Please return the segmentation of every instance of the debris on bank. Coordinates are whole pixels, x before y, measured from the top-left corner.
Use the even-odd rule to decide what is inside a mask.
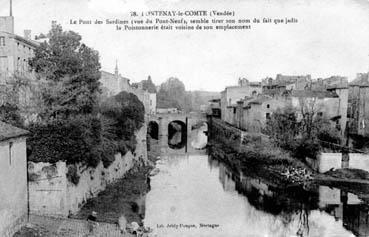
[[[315,178],[313,178],[313,173],[309,170],[306,168],[298,167],[286,166],[288,167],[278,166],[274,166],[269,168],[272,171],[276,172],[286,181],[293,183],[302,183],[306,182],[311,181]]]

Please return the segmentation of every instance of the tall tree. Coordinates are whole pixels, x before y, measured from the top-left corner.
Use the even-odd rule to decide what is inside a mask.
[[[156,87],[154,83],[153,83],[150,75],[149,75],[147,80],[143,80],[142,82],[143,84],[143,88],[144,90],[148,90],[151,93],[156,93],[157,91],[156,92]]]
[[[184,84],[178,78],[170,77],[166,82],[162,83],[158,92],[157,97],[157,103],[158,107],[165,108],[176,107],[174,108],[183,109],[184,107],[184,102],[186,97],[186,93]]]
[[[49,115],[54,117],[57,116],[68,116],[78,114],[87,114],[92,112],[97,102],[97,97],[100,92],[100,85],[99,81],[100,75],[100,65],[98,52],[90,48],[81,42],[82,39],[80,35],[72,31],[64,31],[60,25],[54,25],[48,34],[48,41],[43,43],[36,49],[34,58],[30,60],[30,66],[44,79],[48,82],[47,87],[43,92]]]

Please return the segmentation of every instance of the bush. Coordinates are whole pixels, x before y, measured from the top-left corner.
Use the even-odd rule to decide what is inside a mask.
[[[336,144],[340,144],[341,143],[341,139],[340,136],[337,131],[333,129],[330,127],[325,127],[318,133],[317,138],[323,141]]]
[[[101,128],[97,119],[92,117],[76,117],[76,118],[65,120],[52,120],[45,124],[31,124],[28,128],[31,133],[27,143],[28,149],[29,160],[35,162],[46,162],[55,163],[60,160],[65,161],[69,164],[81,162],[95,168],[100,159],[100,155],[98,151],[98,147],[100,142],[99,131]]]
[[[114,128],[115,134],[118,139],[129,140],[133,136],[135,131],[141,128],[141,127],[144,122],[144,112],[145,114],[144,106],[135,94],[124,92],[122,92],[117,95],[108,99],[107,101],[103,103],[100,109],[101,113],[106,117],[114,121],[115,121]]]
[[[137,143],[136,139],[135,132],[136,131],[141,128],[144,122],[144,106],[135,94],[124,92],[122,92],[117,95],[108,99],[107,101],[103,103],[100,109],[103,116],[107,119],[115,122],[111,126],[113,131],[116,142],[117,150],[123,155],[129,151],[134,152],[136,148]]]
[[[305,158],[308,157],[313,159],[317,159],[316,158],[321,148],[319,143],[315,140],[309,139],[302,139],[300,140],[299,140],[294,150],[293,151],[293,156],[297,158],[302,161],[305,161]]]

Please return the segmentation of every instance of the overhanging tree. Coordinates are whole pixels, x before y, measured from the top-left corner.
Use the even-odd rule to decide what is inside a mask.
[[[92,112],[97,102],[97,97],[100,92],[100,85],[99,81],[100,75],[100,65],[98,52],[92,49],[81,42],[82,39],[80,35],[72,31],[64,31],[60,25],[54,25],[48,34],[49,40],[43,43],[36,49],[34,58],[30,60],[30,66],[44,79],[48,82],[47,87],[43,92],[46,104],[48,106],[47,115],[54,117],[67,117],[78,114],[87,114]]]

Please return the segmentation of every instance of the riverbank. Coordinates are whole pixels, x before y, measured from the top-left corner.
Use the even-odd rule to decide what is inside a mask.
[[[148,181],[149,174],[154,167],[155,162],[159,156],[158,141],[148,138],[147,142],[150,142],[150,149],[148,152],[148,164],[144,166],[138,166],[134,167],[122,178],[111,184],[107,185],[106,189],[99,193],[97,197],[89,199],[77,214],[69,216],[67,219],[32,215],[28,226],[23,228],[14,235],[20,237],[63,236],[81,236],[80,234],[86,232],[86,221],[88,216],[93,211],[97,212],[97,221],[102,224],[98,225],[102,228],[104,233],[108,231],[112,233],[112,237],[120,233],[115,224],[116,224],[120,216],[124,215],[128,223],[134,222],[141,224],[145,214],[145,195],[150,189],[150,185]]]
[[[306,183],[312,181],[313,171],[308,166],[301,162],[293,159],[288,156],[281,154],[273,154],[273,150],[265,150],[265,148],[245,147],[240,151],[236,151],[224,144],[216,140],[212,139],[209,143],[209,154],[214,158],[226,163],[226,164],[235,169],[241,170],[251,176],[262,177],[267,180],[271,181],[276,184],[286,186]]]
[[[236,128],[230,126],[221,121],[217,121],[214,123],[210,122],[210,124],[216,124],[210,130],[209,154],[214,158],[224,162],[234,169],[239,170],[251,176],[257,177],[261,177],[265,180],[279,186],[302,186],[307,187],[315,184],[329,186],[333,188],[338,188],[356,194],[364,200],[369,200],[369,173],[358,169],[339,169],[321,174],[316,172],[303,162],[291,156],[288,152],[276,147],[266,139],[251,135],[241,131],[235,131]]]
[[[150,143],[150,150],[148,150],[148,157],[149,163],[144,166],[135,167],[129,171],[127,175],[113,184],[107,186],[107,188],[96,197],[88,200],[87,202],[76,215],[69,216],[72,218],[81,219],[85,219],[94,211],[98,213],[97,217],[97,221],[109,223],[116,223],[120,216],[124,215],[128,223],[135,222],[141,224],[145,214],[145,197],[150,188],[149,174],[154,167],[155,162],[158,156],[158,142],[155,140],[147,138]]]
[[[94,211],[98,213],[97,218],[97,222],[116,223],[120,216],[124,215],[128,223],[134,222],[141,223],[145,213],[141,210],[142,208],[141,199],[145,196],[149,189],[147,182],[147,176],[152,167],[148,166],[145,166],[143,167],[138,167],[128,173],[125,177],[110,185],[96,197],[88,200],[87,202],[76,215],[69,216],[71,218],[82,219],[86,220],[88,216]]]

